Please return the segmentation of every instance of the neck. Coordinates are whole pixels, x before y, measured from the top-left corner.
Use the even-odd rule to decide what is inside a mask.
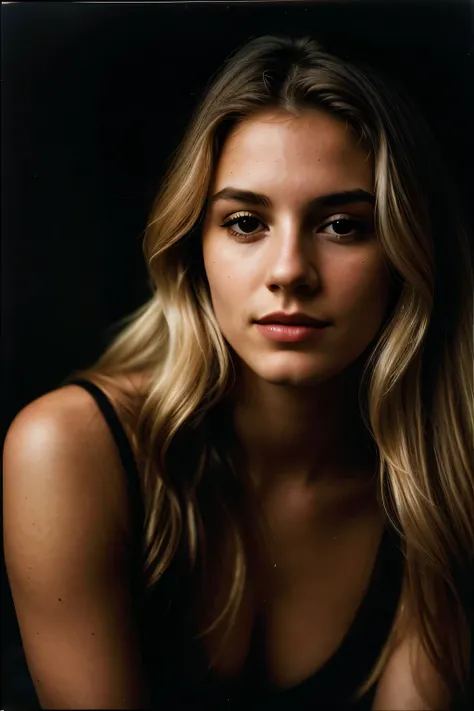
[[[236,435],[246,454],[247,464],[253,480],[259,488],[271,488],[287,482],[305,486],[326,478],[337,480],[362,472],[374,472],[375,461],[373,452],[369,448],[370,438],[361,417],[358,402],[358,392],[359,380],[355,372],[349,369],[342,374],[316,386],[300,388],[269,383],[244,370],[239,374],[238,385],[232,396],[233,424]]]

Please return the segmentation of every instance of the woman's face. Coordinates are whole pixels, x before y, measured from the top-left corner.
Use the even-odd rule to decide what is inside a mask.
[[[269,112],[244,121],[231,134],[224,145],[211,188],[203,233],[203,258],[215,315],[225,339],[247,367],[256,375],[268,382],[301,386],[318,384],[339,373],[360,356],[375,336],[385,316],[389,291],[389,271],[374,230],[373,181],[372,166],[366,151],[346,123],[318,110],[307,110],[297,118],[283,111]],[[255,322],[270,313],[279,311],[289,313],[300,312],[329,323],[325,328],[313,329],[307,340],[288,342],[270,339]],[[238,192],[250,192],[261,196],[242,195]]]

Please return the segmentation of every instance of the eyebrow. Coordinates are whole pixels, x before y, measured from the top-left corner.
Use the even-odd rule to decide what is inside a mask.
[[[309,201],[309,209],[314,209],[318,207],[335,207],[352,203],[366,202],[375,206],[375,196],[371,193],[361,189],[355,189],[336,193],[332,193],[316,197]],[[264,194],[258,193],[252,191],[242,190],[230,186],[224,188],[209,198],[209,206],[211,206],[220,200],[233,200],[249,204],[265,206],[271,208],[273,204],[270,198]]]

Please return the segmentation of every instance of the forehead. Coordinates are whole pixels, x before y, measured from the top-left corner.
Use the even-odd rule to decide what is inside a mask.
[[[294,186],[295,191],[309,190],[313,195],[319,184],[325,191],[333,187],[339,189],[365,188],[372,189],[372,167],[367,151],[349,126],[343,121],[323,111],[309,109],[296,116],[283,111],[268,112],[242,121],[231,133],[223,147],[214,177],[214,187],[218,190],[229,184],[246,189],[285,186],[286,191]]]

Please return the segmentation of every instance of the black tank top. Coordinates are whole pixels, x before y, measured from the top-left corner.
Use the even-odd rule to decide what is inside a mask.
[[[237,682],[225,682],[204,671],[202,646],[186,638],[187,629],[183,613],[179,608],[182,586],[173,576],[173,567],[165,574],[151,597],[137,590],[137,610],[142,621],[144,654],[148,669],[153,706],[162,711],[170,709],[257,709],[261,711],[296,711],[300,709],[329,709],[367,711],[371,708],[375,689],[371,690],[356,702],[351,699],[356,689],[369,675],[391,630],[400,595],[403,570],[403,558],[398,539],[387,528],[383,534],[366,594],[347,633],[335,654],[312,675],[302,682],[288,689],[277,689],[267,682],[262,665],[265,656],[263,635],[257,623],[254,629],[245,671]],[[140,490],[139,476],[130,443],[114,408],[103,391],[93,383],[82,379],[69,382],[84,388],[92,395],[108,424],[118,449],[128,485],[138,530],[143,520],[143,505]],[[174,615],[170,599],[176,602]]]

